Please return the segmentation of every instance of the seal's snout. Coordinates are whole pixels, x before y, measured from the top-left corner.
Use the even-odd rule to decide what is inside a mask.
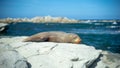
[[[82,41],[81,40],[80,38],[76,38],[76,40],[75,38],[73,42],[76,44],[78,44]]]

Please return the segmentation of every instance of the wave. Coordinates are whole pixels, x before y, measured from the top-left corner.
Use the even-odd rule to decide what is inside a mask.
[[[119,28],[120,30],[120,26],[106,26],[106,28]]]
[[[113,24],[117,24],[117,22],[113,22]]]
[[[70,31],[69,32],[81,34],[120,34],[120,30],[115,31],[111,30],[104,30],[92,29],[73,29]]]
[[[94,23],[94,25],[104,25],[104,23]]]

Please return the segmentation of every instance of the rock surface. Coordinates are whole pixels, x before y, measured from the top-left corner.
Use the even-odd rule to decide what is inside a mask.
[[[75,44],[61,43],[45,42],[23,42],[21,41],[27,37],[11,37],[9,38],[2,38],[0,39],[0,43],[6,45],[8,44],[12,47],[9,48],[16,50],[21,56],[25,57],[30,64],[31,64],[31,68],[120,68],[120,55],[118,54],[114,54],[106,52],[102,52],[102,50],[96,50],[94,47],[85,45],[83,44]],[[0,58],[1,59],[1,55]],[[1,61],[0,62],[1,64]]]
[[[96,68],[120,68],[120,54],[116,54],[104,51],[103,53],[102,51],[102,55],[103,55],[100,59],[102,60],[98,62]]]
[[[0,68],[28,68],[28,64],[25,58],[24,58],[20,55],[19,55],[17,51],[13,50],[13,48],[8,45],[6,45],[0,44]]]

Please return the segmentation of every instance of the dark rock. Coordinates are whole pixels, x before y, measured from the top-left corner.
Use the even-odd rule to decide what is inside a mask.
[[[1,23],[0,24],[0,33],[4,32],[8,29],[7,25],[9,24]]]

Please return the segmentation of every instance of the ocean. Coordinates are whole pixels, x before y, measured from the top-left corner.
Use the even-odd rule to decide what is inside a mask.
[[[49,31],[62,31],[71,33],[75,33],[79,35],[82,40],[82,44],[85,44],[89,46],[93,46],[97,49],[107,50],[108,51],[116,53],[120,53],[120,22],[115,23],[111,22],[97,22],[81,23],[36,23],[20,22],[22,23],[17,23],[11,24],[8,26],[8,30],[3,34],[1,35],[8,36],[29,36],[40,32]]]

